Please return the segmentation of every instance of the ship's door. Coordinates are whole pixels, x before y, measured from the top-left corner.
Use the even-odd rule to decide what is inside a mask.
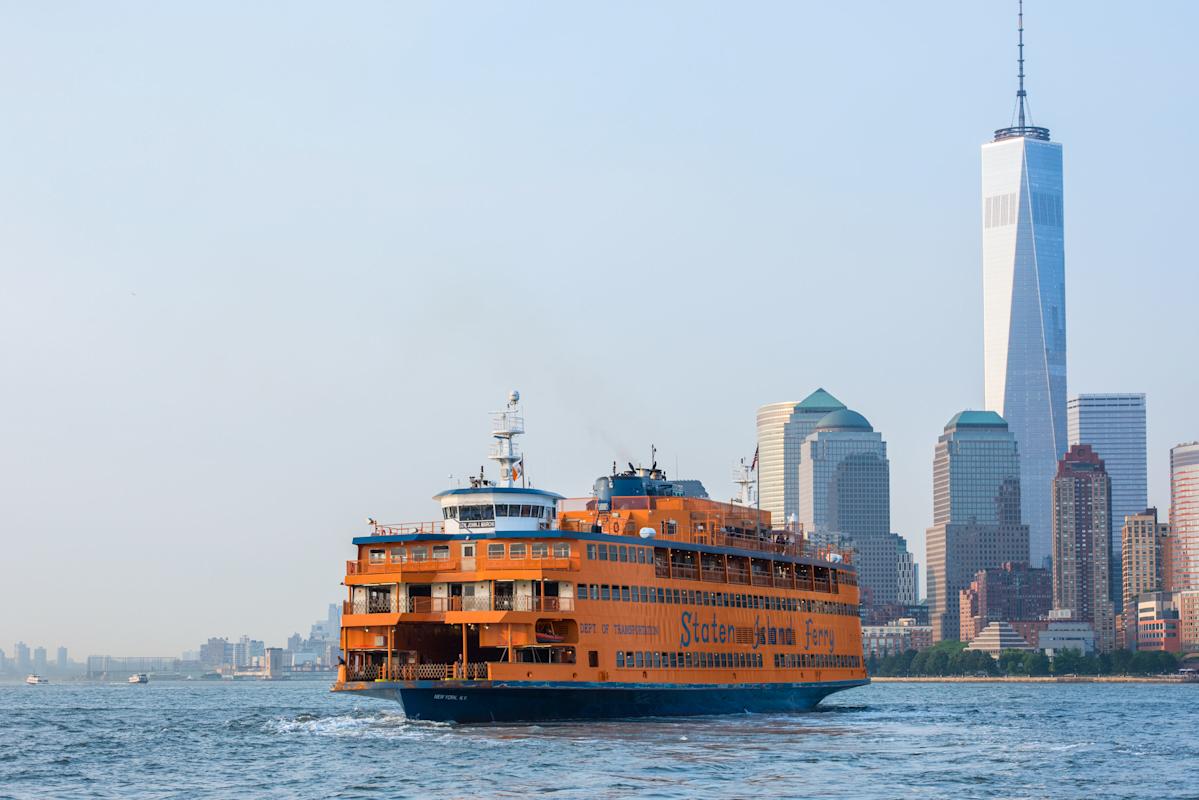
[[[461,547],[461,567],[462,571],[473,571],[476,569],[475,560],[475,553],[476,543],[464,543]]]

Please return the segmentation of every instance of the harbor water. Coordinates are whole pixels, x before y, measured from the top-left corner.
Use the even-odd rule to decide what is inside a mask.
[[[326,683],[300,680],[279,682],[204,682],[103,685],[62,683],[0,686],[0,798],[285,798],[498,797],[613,798],[617,797],[994,798],[1199,798],[1199,685],[1094,683],[1072,684],[996,683],[990,684],[884,683],[835,694],[814,713],[494,726],[458,726],[407,721],[395,704],[330,694]]]

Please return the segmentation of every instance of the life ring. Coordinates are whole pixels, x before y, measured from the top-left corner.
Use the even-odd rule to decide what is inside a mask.
[[[619,534],[621,531],[621,525],[619,521],[611,522],[610,529],[611,534]]]

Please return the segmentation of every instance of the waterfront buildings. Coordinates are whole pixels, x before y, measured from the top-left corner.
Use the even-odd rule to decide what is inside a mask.
[[[1009,623],[1005,621],[991,622],[971,641],[966,650],[983,651],[998,659],[1003,650],[1031,651],[1035,649],[1015,631]]]
[[[1079,394],[1070,398],[1067,405],[1067,421],[1069,444],[1089,444],[1103,460],[1112,485],[1112,560],[1110,572],[1110,595],[1119,614],[1123,606],[1121,529],[1127,516],[1141,514],[1147,505],[1146,403],[1144,394],[1125,393],[1121,394]]]
[[[1122,609],[1117,618],[1117,647],[1135,648],[1137,640],[1138,598],[1142,594],[1160,591],[1165,588],[1164,559],[1169,526],[1159,522],[1156,508],[1148,508],[1139,513],[1125,516],[1121,532],[1122,586]]]
[[[820,387],[802,401],[772,403],[759,408],[757,414],[759,501],[762,509],[771,513],[771,519],[775,526],[781,528],[793,519],[799,519],[799,478],[798,471],[803,443],[818,421],[828,414],[845,408],[844,404]]]
[[[948,422],[936,446],[933,469],[933,525],[926,534],[929,617],[936,641],[960,638],[960,594],[981,570],[1011,562],[1028,561],[1028,527],[1021,523],[1020,457],[1017,443],[1005,420],[993,411],[961,411]]]
[[[56,667],[59,672],[65,672],[69,667],[68,651],[66,647],[60,646],[57,648],[56,659]]]
[[[1110,480],[1106,473],[1103,461],[1090,445],[1073,445],[1059,463],[1053,486],[1053,598],[1055,611],[1070,613],[1071,620],[1090,622],[1094,630],[1096,647],[1100,652],[1110,652],[1114,646],[1114,606],[1109,596],[1110,532]]]
[[[1090,622],[1083,621],[1063,619],[1051,619],[1045,627],[1039,632],[1036,646],[1052,658],[1059,652],[1071,650],[1087,656],[1096,650],[1096,634]]]
[[[40,674],[46,672],[48,667],[47,656],[47,652],[45,647],[39,646],[33,650],[33,667],[34,671]]]
[[[912,650],[919,651],[933,647],[933,634],[931,626],[922,624],[915,618],[901,618],[883,625],[863,625],[862,630],[864,656],[868,658],[874,656],[879,658]]]
[[[1156,650],[1176,653],[1181,651],[1181,628],[1179,611],[1175,595],[1170,592],[1153,592],[1142,595],[1137,601],[1136,650]]]
[[[984,318],[984,406],[1004,416],[1019,446],[1021,455],[1022,519],[1029,526],[1031,562],[1038,567],[1049,554],[1052,510],[1047,488],[1054,476],[1056,461],[1066,449],[1066,334],[1064,260],[1062,146],[1050,140],[1049,129],[1032,125],[1027,115],[1021,17],[1019,53],[1018,124],[995,131],[992,141],[982,146],[982,202]]]
[[[1010,623],[1036,621],[1047,615],[1052,607],[1052,582],[1050,570],[1042,568],[1034,568],[1022,563],[1007,562],[1001,566],[980,570],[968,587],[960,593],[960,638],[964,641],[971,641],[992,622],[1003,621]]]
[[[1199,590],[1199,441],[1178,445],[1171,449],[1171,496],[1169,549],[1170,553],[1168,588],[1175,591]]]

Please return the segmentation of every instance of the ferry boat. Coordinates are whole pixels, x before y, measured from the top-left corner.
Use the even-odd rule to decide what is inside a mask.
[[[34,674],[30,674],[25,678],[25,683],[29,685],[40,685],[47,684],[50,682],[47,678]]]
[[[149,682],[148,675],[145,673],[135,673],[129,676],[128,681],[129,684],[145,684]]]
[[[811,547],[797,531],[772,529],[769,514],[743,503],[712,501],[698,481],[669,480],[662,469],[634,467],[599,478],[590,497],[572,499],[527,485],[515,437],[525,431],[517,392],[512,392],[506,409],[494,415],[492,459],[499,463],[499,481],[473,477],[469,486],[441,491],[439,521],[391,525],[369,520],[370,533],[353,539],[357,557],[347,562],[341,636],[343,659],[333,691],[398,701],[409,719],[465,722],[808,711],[830,693],[868,683],[863,661],[857,579],[849,554]]]

